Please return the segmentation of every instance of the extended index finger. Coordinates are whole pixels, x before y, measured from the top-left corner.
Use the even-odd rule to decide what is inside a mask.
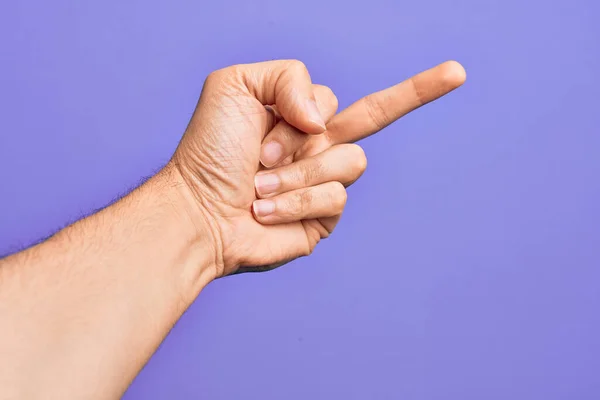
[[[357,101],[332,118],[327,125],[327,134],[333,144],[354,142],[376,133],[408,113],[450,92],[463,84],[466,78],[465,69],[456,61],[447,61],[435,67],[420,73],[396,85],[369,95]]]

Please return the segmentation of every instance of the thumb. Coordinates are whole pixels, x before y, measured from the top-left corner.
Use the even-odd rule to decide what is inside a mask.
[[[243,89],[250,95],[257,99],[262,105],[275,105],[282,118],[291,125],[304,132],[311,134],[320,134],[326,130],[325,123],[315,101],[311,79],[308,70],[302,62],[295,60],[278,60],[249,64],[245,64],[229,67],[236,69],[236,75]]]

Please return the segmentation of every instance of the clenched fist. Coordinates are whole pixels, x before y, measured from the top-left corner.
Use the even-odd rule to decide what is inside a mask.
[[[198,105],[170,165],[180,175],[193,200],[188,205],[188,213],[198,227],[214,240],[216,277],[238,272],[268,270],[298,257],[310,254],[320,240],[327,237],[334,229],[343,211],[346,201],[346,187],[358,179],[365,170],[367,163],[364,152],[355,142],[382,129],[407,113],[455,89],[465,81],[464,68],[454,61],[446,62],[385,90],[365,96],[337,115],[337,98],[329,88],[312,83],[306,67],[300,61],[284,60],[228,67],[212,73],[206,80]]]

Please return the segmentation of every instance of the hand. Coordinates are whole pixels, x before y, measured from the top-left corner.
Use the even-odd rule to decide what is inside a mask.
[[[464,70],[456,62],[447,62],[386,90],[365,97],[334,117],[337,107],[337,100],[329,88],[313,84],[304,65],[297,61],[274,61],[254,64],[233,66],[213,73],[207,78],[196,110],[172,161],[193,196],[188,211],[197,226],[209,227],[217,249],[216,276],[245,271],[268,270],[295,258],[310,254],[318,242],[332,232],[344,208],[346,197],[344,185],[349,185],[361,175],[366,166],[366,159],[360,147],[350,143],[375,133],[412,110],[445,94],[461,85],[465,78]],[[277,168],[267,171],[260,164],[261,159],[263,164]]]
[[[117,202],[65,228],[38,245],[0,260],[0,324],[12,329],[0,329],[0,353],[6,362],[0,364],[0,387],[10,398],[119,398],[177,320],[206,285],[216,277],[240,271],[265,270],[311,252],[319,241],[331,233],[343,210],[346,197],[345,187],[358,178],[367,164],[362,148],[350,143],[375,132],[411,110],[454,89],[464,81],[464,70],[456,63],[446,63],[384,91],[365,97],[335,117],[337,102],[330,89],[312,83],[304,65],[295,61],[277,61],[226,68],[209,75],[195,113],[169,166]]]

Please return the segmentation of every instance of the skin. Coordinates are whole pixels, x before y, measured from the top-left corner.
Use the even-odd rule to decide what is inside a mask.
[[[120,397],[171,328],[204,287],[218,277],[240,272],[269,270],[295,258],[310,254],[320,240],[331,234],[342,213],[346,200],[346,187],[358,179],[367,166],[365,154],[355,142],[380,130],[405,114],[453,90],[465,81],[465,71],[457,62],[447,62],[388,89],[367,96],[336,115],[337,100],[329,88],[313,84],[304,65],[298,61],[284,60],[234,66],[214,72],[207,78],[198,105],[173,158],[162,171],[115,204],[68,227],[42,243],[0,261],[0,326],[0,354],[0,398],[55,399],[111,399]]]

